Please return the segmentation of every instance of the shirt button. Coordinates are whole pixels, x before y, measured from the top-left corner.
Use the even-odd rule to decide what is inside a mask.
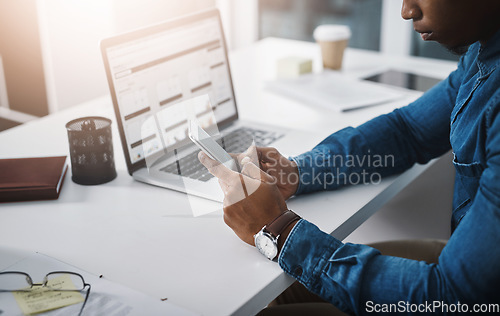
[[[296,268],[295,266],[294,273],[297,276],[301,276],[303,272],[303,270],[301,266],[297,266]]]

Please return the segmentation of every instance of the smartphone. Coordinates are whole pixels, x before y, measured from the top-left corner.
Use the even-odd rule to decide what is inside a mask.
[[[212,159],[217,161],[221,163],[230,169],[234,171],[239,172],[237,165],[233,158],[203,129],[193,120],[190,120],[188,134],[190,139],[206,154]]]
[[[370,81],[401,87],[408,89],[420,91],[425,92],[441,81],[440,79],[425,76],[404,72],[393,70],[389,70],[363,79]]]

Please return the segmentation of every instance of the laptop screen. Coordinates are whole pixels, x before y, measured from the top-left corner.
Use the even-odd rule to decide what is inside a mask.
[[[200,13],[111,38],[102,41],[101,46],[121,139],[130,173],[143,166],[145,157],[189,142],[187,135],[188,125],[183,110],[178,103],[202,95],[209,95],[216,122],[223,124],[238,118],[224,38],[219,15],[217,9]],[[163,119],[158,128],[144,129],[145,122],[161,112]]]

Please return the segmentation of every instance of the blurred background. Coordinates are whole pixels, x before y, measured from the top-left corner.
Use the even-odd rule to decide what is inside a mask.
[[[410,55],[435,58],[457,59],[435,43],[424,43],[412,29],[411,22],[403,21],[400,16],[401,0],[181,0],[0,0],[0,130],[4,130],[22,123],[84,102],[109,93],[99,49],[99,40],[109,36],[200,10],[217,7],[221,12],[229,48],[233,50],[243,48],[262,38],[277,37],[308,41],[312,41],[312,32],[317,25],[328,23],[348,24],[353,32],[350,47],[379,51],[385,54]]]
[[[100,40],[109,36],[200,10],[216,7],[220,10],[228,45],[230,50],[242,49],[263,38],[278,37],[312,42],[313,29],[318,25],[326,23],[336,23],[349,25],[353,33],[349,46],[354,48],[367,49],[390,55],[409,55],[434,58],[458,60],[436,43],[423,42],[413,30],[412,23],[401,18],[400,13],[402,0],[0,0],[0,131],[108,94],[109,90],[99,48]],[[352,234],[348,240],[354,242],[364,242],[390,239],[440,236],[448,234],[449,217],[445,211],[438,214],[435,210],[450,209],[454,169],[449,163],[445,165],[436,165],[426,172],[434,177],[432,181],[422,176]],[[442,173],[447,175],[435,177]]]

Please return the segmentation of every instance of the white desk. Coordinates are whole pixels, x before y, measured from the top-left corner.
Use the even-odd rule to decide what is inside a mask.
[[[5,267],[19,256],[17,250],[41,252],[95,274],[102,274],[107,278],[157,298],[169,297],[169,301],[205,315],[253,315],[294,281],[283,273],[276,263],[268,261],[253,248],[243,243],[224,223],[220,212],[196,218],[192,217],[186,195],[136,182],[128,175],[115,123],[113,123],[114,148],[118,177],[112,182],[97,186],[81,186],[72,182],[69,172],[58,200],[53,201],[0,204],[0,268]],[[357,125],[371,118],[406,104],[417,95],[388,104],[340,114],[336,112],[311,107],[262,90],[263,81],[274,77],[275,59],[291,54],[314,58],[316,71],[320,71],[319,51],[314,44],[274,39],[266,39],[249,48],[231,54],[232,72],[241,118],[306,130],[313,128],[319,134],[307,144],[302,144],[300,150],[308,149],[330,133],[348,125]],[[364,185],[299,197],[290,201],[289,207],[324,230],[341,239],[345,237],[377,210],[382,205],[417,177],[428,166],[416,166],[401,175],[384,180],[380,185]],[[87,115],[99,115],[114,119],[109,95],[0,133],[0,158],[69,154],[65,123],[72,119]],[[351,76],[360,76],[387,67],[410,70],[443,78],[455,67],[454,63],[422,59],[384,57],[377,53],[348,49],[344,65],[344,74]],[[16,251],[9,251],[4,247],[13,247]]]

